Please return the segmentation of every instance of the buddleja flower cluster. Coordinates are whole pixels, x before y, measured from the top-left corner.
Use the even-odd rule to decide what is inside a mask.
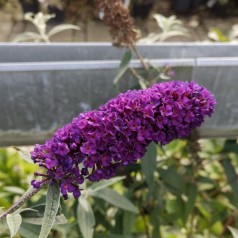
[[[166,145],[174,139],[188,136],[192,129],[201,125],[204,120],[205,116],[211,116],[214,110],[215,100],[212,94],[205,88],[200,86],[194,82],[185,82],[176,81],[157,84],[146,90],[131,90],[121,94],[96,110],[83,113],[77,117],[70,123],[57,130],[54,134],[52,139],[48,140],[45,144],[35,146],[34,150],[31,154],[33,161],[46,169],[45,178],[51,180],[59,181],[62,195],[67,199],[68,193],[73,193],[75,198],[80,197],[80,189],[79,185],[83,183],[85,179],[92,181],[97,181],[103,179],[108,179],[115,175],[118,167],[127,165],[134,163],[146,153],[147,146],[153,141],[162,145]],[[33,180],[32,184],[35,188],[39,187],[42,181]],[[38,176],[43,174],[36,173]]]

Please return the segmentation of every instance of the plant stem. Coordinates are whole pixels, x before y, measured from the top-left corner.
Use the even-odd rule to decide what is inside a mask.
[[[4,213],[0,214],[0,221],[6,218],[8,214],[11,214],[21,207],[23,204],[37,193],[44,187],[44,185],[48,184],[51,181],[47,180],[43,182],[39,188],[34,188],[32,187],[27,190],[25,194],[23,194],[21,198],[15,203],[7,210]]]
[[[147,62],[146,63],[144,59],[134,44],[130,44],[129,47],[136,55],[138,59],[139,59],[145,70],[146,70],[148,74],[147,79],[149,87],[150,86],[154,83],[153,80],[150,75],[150,67]]]
[[[150,238],[149,227],[148,223],[146,219],[146,215],[142,213],[141,215],[144,223],[145,231],[146,238]]]
[[[137,57],[141,62],[141,63],[146,70],[148,71],[149,69],[148,65],[144,60],[140,53],[137,49],[135,45],[134,44],[130,44],[129,46],[131,50],[135,53]]]

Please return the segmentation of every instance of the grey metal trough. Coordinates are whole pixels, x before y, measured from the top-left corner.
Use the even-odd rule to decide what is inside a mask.
[[[0,146],[17,145],[29,145],[42,142],[51,136],[54,130],[62,125],[71,121],[73,117],[86,110],[96,108],[117,94],[113,85],[113,81],[125,49],[115,48],[110,43],[90,44],[70,44],[66,43],[54,44],[7,44],[0,44]],[[144,58],[148,59],[152,65],[161,66],[168,64],[176,68],[175,80],[193,80],[206,87],[213,92],[217,101],[216,111],[212,118],[206,120],[205,124],[200,129],[200,136],[205,137],[217,137],[234,138],[238,137],[238,44],[182,43],[163,43],[165,44],[138,45],[138,49]],[[124,91],[135,86],[138,82],[128,73],[119,81],[119,90]],[[131,61],[131,67],[142,68],[140,61],[135,58]]]

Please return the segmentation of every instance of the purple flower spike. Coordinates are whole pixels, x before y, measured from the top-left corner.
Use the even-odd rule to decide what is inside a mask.
[[[118,167],[127,165],[134,163],[146,153],[147,146],[153,141],[162,145],[168,144],[174,139],[188,136],[192,129],[196,128],[202,124],[206,116],[210,116],[214,111],[215,100],[212,94],[205,88],[200,86],[194,82],[187,82],[173,81],[153,85],[151,88],[144,90],[131,90],[121,94],[96,110],[91,111],[81,114],[73,120],[70,124],[66,125],[55,132],[51,140],[42,145],[36,145],[31,154],[33,161],[46,169],[44,176],[51,180],[58,181],[65,200],[71,192],[75,198],[81,196],[79,185],[83,183],[85,179],[92,181],[98,181],[102,179],[108,179],[115,175]],[[42,183],[34,179],[32,182],[33,187],[38,188]],[[36,173],[35,176],[41,176]]]

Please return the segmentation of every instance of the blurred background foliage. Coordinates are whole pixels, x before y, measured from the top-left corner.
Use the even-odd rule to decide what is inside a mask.
[[[147,153],[140,163],[123,168],[118,173],[118,177],[92,185],[88,183],[82,197],[76,202],[73,197],[66,201],[61,201],[61,209],[68,220],[67,224],[55,226],[49,237],[60,237],[77,238],[82,231],[82,237],[109,238],[177,238],[222,237],[227,238],[232,237],[228,227],[238,227],[238,183],[237,179],[238,155],[238,148],[236,140],[210,139],[199,139],[199,145],[191,139],[185,140],[177,140],[162,148],[154,144],[150,145]],[[33,171],[37,170],[36,166],[28,163],[21,159],[15,150],[11,148],[2,148],[0,152],[0,207],[7,208],[26,190],[32,177]],[[38,226],[26,220],[17,237],[37,237]],[[44,203],[44,197],[42,193],[27,203],[27,207]],[[0,237],[9,237],[6,227],[3,222],[0,231]],[[88,233],[90,227],[92,234]]]

